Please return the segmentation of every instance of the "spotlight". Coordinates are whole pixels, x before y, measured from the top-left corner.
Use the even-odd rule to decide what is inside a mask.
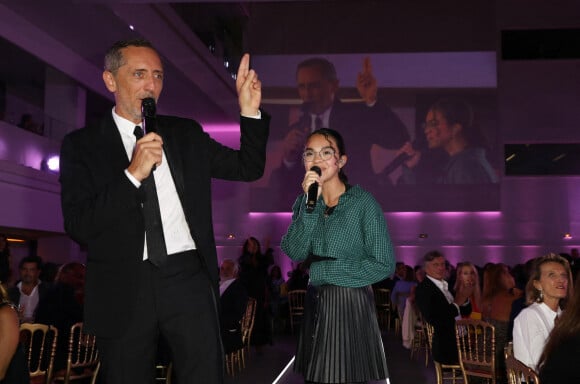
[[[41,170],[46,171],[53,173],[58,173],[59,171],[59,156],[57,155],[51,155],[41,161]]]
[[[59,170],[59,156],[55,155],[56,156],[51,156],[47,161],[47,165],[49,170],[54,172],[58,172]]]
[[[570,233],[566,233],[563,235],[563,239],[565,240],[569,240],[573,238],[571,234]]]

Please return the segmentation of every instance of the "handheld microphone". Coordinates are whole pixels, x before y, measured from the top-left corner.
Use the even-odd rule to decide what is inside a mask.
[[[143,134],[145,135],[149,132],[156,132],[156,104],[154,98],[149,97],[142,100],[142,104],[141,109],[143,120],[142,124]],[[154,164],[152,168],[152,172],[156,170],[156,165]]]
[[[156,104],[154,98],[149,97],[142,100],[141,112],[143,117],[143,124],[142,128],[145,135],[149,132],[156,132]]]
[[[384,169],[382,173],[385,175],[389,175],[405,162],[411,158],[412,157],[405,153],[401,153],[401,154],[394,158]]]
[[[306,211],[306,212],[311,213],[312,213],[316,205],[318,192],[318,182],[314,182],[309,186],[307,194]],[[320,177],[321,175],[321,169],[317,166],[311,166],[310,171],[316,172]]]

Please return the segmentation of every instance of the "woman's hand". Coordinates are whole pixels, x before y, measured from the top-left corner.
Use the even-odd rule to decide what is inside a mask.
[[[308,171],[307,171],[303,180],[302,185],[303,190],[307,195],[309,187],[315,182],[319,183],[318,184],[318,192],[317,197],[320,196],[322,183],[320,179],[320,176],[314,171],[310,170]]]

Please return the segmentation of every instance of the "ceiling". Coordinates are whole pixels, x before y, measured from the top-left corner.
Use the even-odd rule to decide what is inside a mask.
[[[218,1],[115,0],[31,1],[8,0],[0,2],[0,49],[7,53],[6,60],[0,60],[0,73],[5,81],[42,86],[44,79],[44,66],[49,65],[66,74],[103,99],[112,100],[100,78],[103,54],[113,41],[135,37],[143,37],[153,42],[165,61],[166,82],[159,107],[159,112],[195,118],[203,122],[237,122],[238,110],[233,80],[231,76],[242,53],[247,51],[254,55],[272,55],[391,52],[468,51],[495,51],[494,8],[493,2],[478,0],[468,3],[457,0],[445,0],[446,6],[433,5],[431,1],[419,0],[410,6],[406,0],[266,1],[238,2]],[[270,90],[275,94],[272,84],[264,84],[266,98]],[[296,96],[293,89],[280,97]],[[224,60],[229,60],[230,68],[225,69]]]

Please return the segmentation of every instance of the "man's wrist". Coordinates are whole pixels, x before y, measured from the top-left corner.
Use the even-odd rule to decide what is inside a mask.
[[[257,119],[261,119],[261,112],[259,109],[256,111],[253,112],[255,113],[248,113],[244,111],[241,112],[241,116],[249,118]]]

